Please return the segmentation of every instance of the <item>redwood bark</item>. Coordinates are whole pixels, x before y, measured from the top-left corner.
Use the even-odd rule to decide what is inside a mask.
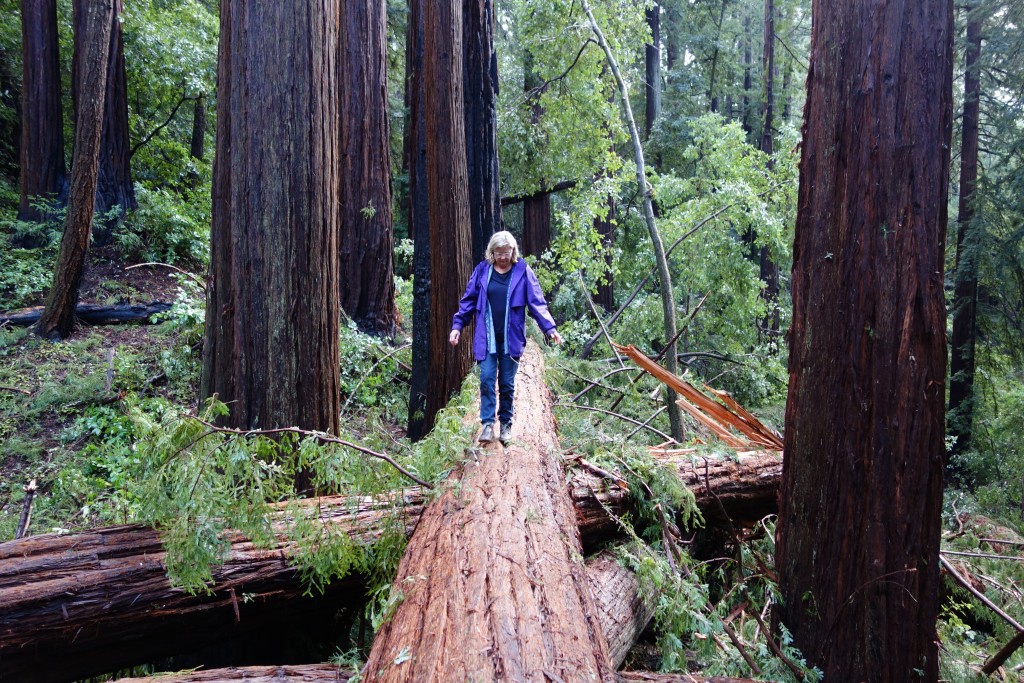
[[[120,17],[123,12],[123,0],[116,0],[109,38],[110,43],[108,57],[105,101],[96,193],[96,213],[104,214],[116,205],[120,207],[119,215],[123,216],[127,211],[136,208],[137,204],[130,169],[130,145],[127,94],[127,81],[122,28]],[[74,22],[76,37],[76,51],[73,61],[72,91],[75,121],[77,126],[79,106],[79,82],[80,76],[77,34],[83,29],[82,19],[88,0],[74,0]],[[97,240],[103,243],[110,239],[113,224],[97,226]]]
[[[764,84],[764,99],[762,105],[762,129],[760,143],[760,148],[768,157],[768,166],[772,168],[774,112],[775,91],[774,87],[775,61],[774,51],[775,35],[775,9],[774,0],[764,0],[764,39],[762,61]],[[761,322],[759,337],[771,343],[778,337],[780,331],[781,317],[778,302],[780,291],[779,267],[766,246],[762,246],[759,250],[760,277],[763,284],[761,296],[767,306],[768,312]],[[771,347],[773,352],[777,350],[775,343]]]
[[[409,231],[414,243],[413,262],[413,325],[409,412],[407,436],[414,442],[420,439],[430,430],[426,419],[431,353],[431,279],[429,202],[428,198],[424,79],[424,0],[409,0],[409,14],[406,36],[406,67],[405,100],[408,117],[404,133],[404,152],[409,181]]]
[[[521,250],[522,254],[540,256],[550,247],[552,229],[550,192],[542,181],[538,192],[525,196],[523,200],[523,221]],[[534,69],[532,57],[527,53],[524,65],[524,90],[528,92],[536,90],[543,91],[546,87]],[[531,114],[531,120],[535,127],[543,114],[543,109],[535,99]]]
[[[973,14],[968,18],[965,60],[964,106],[963,110],[955,275],[951,345],[949,401],[949,434],[957,438],[952,451],[958,454],[970,450],[972,438],[978,289],[978,230],[974,220],[974,196],[978,173],[980,94],[980,65],[982,30],[980,18]],[[954,477],[962,479],[963,473],[952,467],[948,471]]]
[[[289,615],[299,620],[353,604],[366,588],[363,577],[353,575],[331,583],[325,596],[302,600],[303,584],[291,561],[291,546],[283,540],[275,549],[260,551],[238,533],[227,536],[231,549],[224,564],[214,569],[212,593],[194,595],[172,588],[166,577],[165,555],[157,531],[137,525],[96,529],[71,535],[43,535],[0,544],[0,660],[14,681],[46,667],[49,681],[71,680],[199,649],[209,638],[245,637]],[[752,522],[774,512],[783,463],[779,454],[761,453],[738,457],[695,459],[687,454],[659,459],[691,489],[706,520],[717,520],[723,511],[736,523]],[[614,487],[606,491],[601,481],[589,474],[575,470],[567,487],[585,552],[620,537],[620,528],[607,512],[622,516],[629,512],[628,494]],[[387,501],[363,501],[354,508],[349,497],[314,498],[303,504],[316,508],[327,533],[345,533],[357,542],[372,542],[393,523]],[[642,629],[643,615],[623,578],[595,582],[603,586],[594,595],[616,664],[630,629]],[[419,489],[406,489],[397,521],[409,535],[418,525],[425,501]],[[59,666],[50,657],[54,650],[62,652]],[[609,591],[620,597],[610,600]]]
[[[338,193],[340,188],[338,146],[336,80],[338,5],[332,0],[322,0],[296,5],[225,0],[221,4],[217,142],[212,203],[211,269],[208,287],[201,399],[216,395],[230,406],[229,426],[245,429],[291,426],[336,433],[339,419]],[[267,49],[278,44],[288,49]]]
[[[496,130],[497,124],[498,68],[493,36],[494,6],[493,0],[465,0],[463,7],[463,52],[466,153],[470,222],[472,234],[472,258],[482,257],[490,236],[501,229],[501,213],[497,140]]]
[[[205,159],[205,140],[207,128],[207,98],[206,94],[200,94],[195,100],[193,106],[193,123],[190,141],[190,156],[196,159],[201,160]]]
[[[426,130],[426,152],[431,254],[430,382],[427,395],[424,430],[431,430],[436,415],[459,389],[471,366],[471,337],[468,331],[464,333],[465,342],[453,348],[448,343],[448,337],[458,304],[472,270],[471,239],[468,200],[463,84],[462,0],[438,0],[424,3],[424,106]]]
[[[608,213],[603,219],[595,217],[594,228],[600,236],[603,249],[604,271],[604,279],[598,286],[594,300],[595,304],[600,305],[607,314],[615,310],[614,295],[614,282],[612,270],[613,262],[614,234],[614,223],[616,219],[616,205],[614,196],[609,196],[607,200]]]
[[[365,681],[459,681],[476,679],[499,681],[588,680],[612,681],[613,671],[608,648],[580,559],[582,550],[558,454],[550,394],[543,382],[543,361],[538,348],[531,344],[524,354],[517,381],[520,394],[533,400],[516,402],[517,418],[507,450],[493,443],[476,463],[471,463],[423,514],[403,557],[393,589],[403,597],[390,620],[379,629],[364,670]]]
[[[80,63],[82,89],[78,124],[76,125],[72,176],[63,236],[52,285],[41,317],[36,327],[36,333],[45,338],[62,339],[71,335],[74,323],[74,314],[86,260],[92,226],[101,141],[102,120],[105,97],[110,32],[115,14],[115,0],[98,0],[89,4],[84,28],[79,36],[85,44],[78,47],[83,53]]]
[[[338,52],[338,84],[340,95],[341,208],[340,279],[341,307],[357,324],[362,331],[387,337],[394,333],[396,318],[393,258],[393,225],[390,156],[390,125],[387,106],[386,57],[387,33],[385,0],[373,0],[369,2],[341,2],[341,48]]]
[[[17,69],[19,63],[17,57],[20,48],[15,45],[0,46],[0,106],[7,108],[11,112],[0,120],[0,175],[8,179],[12,184],[19,180],[22,128],[22,86],[23,78],[18,78]]]
[[[35,198],[54,200],[63,196],[67,189],[64,153],[63,123],[56,0],[21,0],[22,39],[22,69],[23,67],[20,166],[20,193],[18,219],[29,221],[41,221],[46,217],[31,204]]]
[[[952,111],[952,2],[937,0],[917,3],[815,3],[794,251],[790,379],[785,425],[785,457],[776,553],[781,595],[777,612],[808,662],[823,669],[825,680],[936,681],[938,672],[936,627],[940,579],[938,560],[944,449],[945,319],[943,292],[943,256]]]

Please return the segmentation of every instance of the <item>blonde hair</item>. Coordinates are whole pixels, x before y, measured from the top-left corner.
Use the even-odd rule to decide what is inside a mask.
[[[488,243],[485,253],[486,260],[493,265],[495,260],[494,251],[499,248],[508,247],[512,247],[511,263],[516,263],[519,257],[519,251],[517,242],[514,236],[508,231],[500,231],[493,234]]]

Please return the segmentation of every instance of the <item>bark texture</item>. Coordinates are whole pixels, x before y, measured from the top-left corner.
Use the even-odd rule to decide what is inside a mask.
[[[774,152],[773,139],[775,88],[775,58],[774,54],[775,34],[775,0],[764,0],[764,40],[762,62],[764,85],[764,98],[762,104],[762,130],[759,148],[769,157],[768,166],[772,166],[771,156]],[[759,334],[762,339],[771,342],[779,336],[781,319],[778,302],[780,291],[779,266],[774,260],[767,246],[761,246],[759,250],[760,277],[763,284],[761,295],[768,309],[767,315],[761,320]]]
[[[497,140],[497,98],[499,89],[498,68],[493,36],[494,6],[493,0],[465,0],[463,7],[463,58],[466,154],[470,221],[472,236],[472,258],[481,258],[491,235],[501,229],[501,213]]]
[[[974,210],[973,203],[978,174],[980,96],[980,62],[982,35],[981,18],[971,14],[968,20],[965,59],[964,106],[962,122],[961,163],[960,169],[952,336],[950,342],[949,435],[957,437],[952,452],[962,453],[970,449],[972,437],[978,290],[978,229],[974,222]],[[951,467],[950,474],[954,477],[960,477],[960,473]]]
[[[122,304],[107,306],[88,304],[78,304],[74,310],[74,318],[88,325],[96,325],[119,324],[129,322],[149,322],[151,317],[159,313],[167,312],[172,307],[171,303],[154,301],[147,304]],[[7,313],[0,313],[0,325],[23,326],[30,326],[38,322],[44,311],[44,307],[33,307]]]
[[[431,276],[429,202],[428,197],[424,78],[424,0],[409,0],[409,15],[406,34],[406,66],[405,99],[408,118],[404,133],[404,152],[409,181],[409,231],[414,243],[413,266],[413,311],[412,364],[410,384],[409,419],[407,433],[412,442],[421,439],[429,430],[427,411],[428,382],[431,358]]]
[[[952,2],[938,0],[918,3],[815,3],[792,279],[793,305],[789,391],[785,423],[785,455],[776,556],[782,597],[778,613],[808,662],[821,668],[826,680],[934,681],[937,677],[936,621],[940,580],[938,559],[944,449],[945,317],[943,294],[943,256],[952,111]]]
[[[393,256],[393,226],[390,159],[390,123],[388,118],[386,73],[387,17],[385,0],[372,0],[368,2],[341,2],[341,48],[338,52],[338,84],[340,96],[341,207],[340,278],[341,307],[364,332],[385,336],[393,335],[396,319]]]
[[[111,21],[103,118],[95,209],[97,213],[104,214],[115,206],[120,206],[120,217],[137,205],[130,169],[131,146],[129,132],[127,89],[127,80],[122,27],[120,17],[123,11],[123,0],[115,0],[115,14]],[[88,0],[74,0],[76,51],[74,57],[72,91],[76,126],[78,125],[80,74],[79,41],[77,35],[84,27],[83,19]],[[109,240],[113,224],[97,226],[97,240],[103,243]]]
[[[339,188],[336,71],[338,5],[331,0],[319,0],[299,6],[226,0],[221,3],[217,137],[212,204],[211,271],[208,287],[201,399],[217,396],[231,407],[227,425],[244,429],[292,426],[337,433],[339,416],[338,196]],[[287,45],[288,49],[266,49],[271,44]]]
[[[201,160],[205,159],[205,140],[207,128],[207,98],[206,94],[200,94],[195,100],[193,104],[193,121],[192,132],[190,138],[190,156],[196,159]]]
[[[35,198],[56,199],[65,194],[67,182],[64,155],[63,123],[56,0],[21,0],[22,39],[22,94],[19,220],[40,221],[46,217],[31,205]]]
[[[651,42],[645,45],[645,139],[649,141],[657,119],[660,115],[661,107],[661,42],[660,19],[661,9],[659,1],[646,8],[646,19],[651,35]]]
[[[465,342],[453,348],[447,342],[453,319],[473,266],[472,260],[464,129],[462,10],[462,0],[436,0],[424,4],[424,106],[426,130],[426,154],[431,254],[431,299],[429,384],[423,430],[430,431],[437,413],[459,389],[471,366],[471,333],[464,331]]]
[[[391,619],[379,630],[364,671],[366,681],[458,681],[476,679],[500,681],[591,680],[612,681],[613,673],[608,647],[585,576],[582,552],[558,454],[550,395],[543,381],[542,359],[536,345],[528,345],[517,378],[519,396],[532,396],[532,401],[518,401],[513,440],[506,450],[492,443],[424,513],[403,558],[393,589],[404,596]]]
[[[115,14],[115,0],[98,0],[89,4],[84,31],[78,35],[84,44],[79,47],[83,54],[80,60],[82,87],[79,99],[79,114],[75,134],[72,176],[63,236],[52,285],[45,304],[44,311],[36,327],[37,334],[46,338],[63,339],[71,334],[74,323],[74,314],[86,260],[93,220],[106,85],[110,33]]]

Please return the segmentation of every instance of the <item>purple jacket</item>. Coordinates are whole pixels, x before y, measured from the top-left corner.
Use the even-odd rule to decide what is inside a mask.
[[[507,332],[505,337],[509,355],[516,358],[522,355],[525,345],[525,317],[527,308],[546,336],[557,327],[549,312],[545,298],[535,274],[525,261],[520,259],[512,267],[509,288],[508,314],[506,318]],[[472,320],[476,322],[473,337],[473,355],[478,362],[486,359],[488,342],[487,327],[487,285],[492,267],[485,259],[475,267],[460,302],[458,310],[453,319],[452,330],[461,331]]]

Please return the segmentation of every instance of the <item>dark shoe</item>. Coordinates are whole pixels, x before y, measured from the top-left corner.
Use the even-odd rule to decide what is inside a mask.
[[[502,423],[500,429],[499,440],[503,445],[507,445],[511,438],[511,433],[512,423]]]
[[[492,442],[494,439],[494,434],[493,423],[487,423],[483,425],[483,429],[480,435],[478,440],[483,443]]]

